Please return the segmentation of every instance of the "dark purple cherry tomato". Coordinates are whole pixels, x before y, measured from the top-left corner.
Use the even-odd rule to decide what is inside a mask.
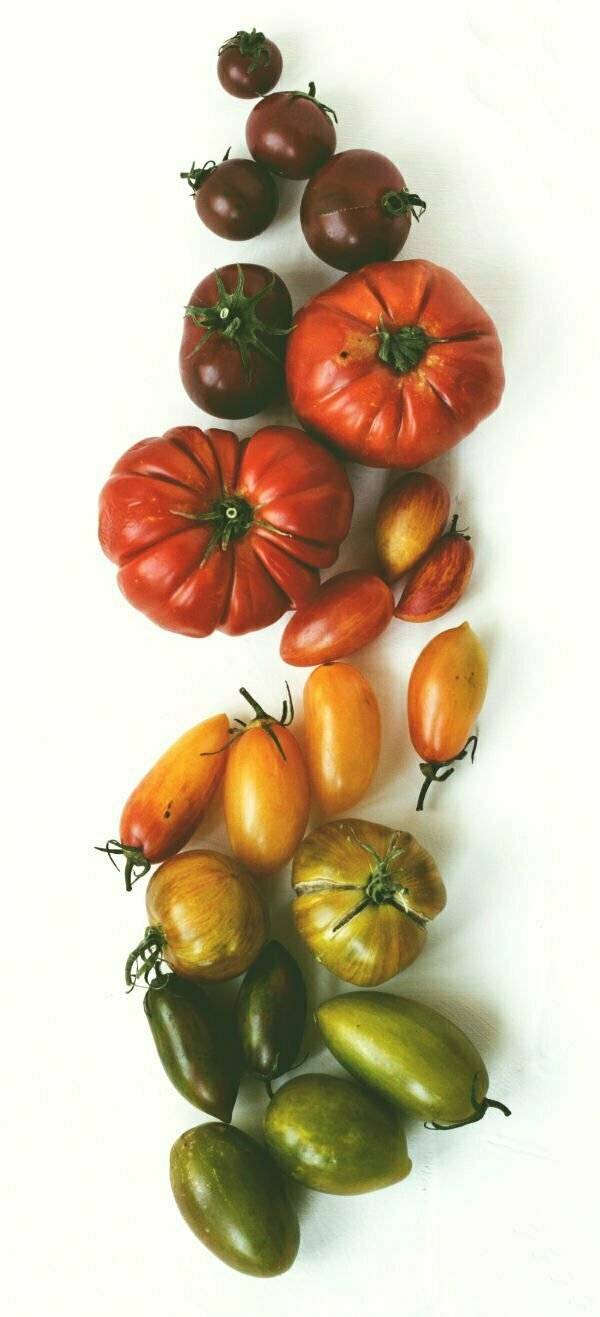
[[[210,273],[197,286],[186,309],[180,356],[180,370],[184,388],[195,403],[209,414],[223,418],[240,418],[257,414],[283,390],[284,380],[283,364],[286,336],[291,324],[292,306],[289,292],[280,277],[262,266],[251,264],[230,264]]]
[[[212,160],[197,168],[193,162],[190,170],[179,175],[190,183],[194,197],[197,213],[208,228],[221,237],[232,240],[246,240],[258,235],[268,227],[277,212],[279,201],[277,186],[269,172],[255,161],[244,158],[229,160],[229,150],[219,164]]]
[[[319,258],[334,268],[345,271],[352,271],[373,262],[393,259],[405,244],[411,225],[411,216],[418,220],[426,205],[417,195],[408,191],[402,174],[388,158],[376,152],[362,149],[352,149],[332,156],[309,181],[303,196],[301,208],[301,224],[307,243]]]
[[[264,95],[272,90],[279,80],[282,70],[282,57],[279,48],[262,33],[253,28],[251,32],[239,31],[220,46],[217,67],[218,78],[227,93],[239,98],[252,99]]]
[[[316,99],[315,83],[310,82],[308,92],[279,92],[265,97],[252,110],[247,121],[246,132],[247,145],[254,158],[274,173],[290,179],[304,179],[309,177],[334,153],[336,142],[336,131],[332,119],[337,122],[335,111]]]

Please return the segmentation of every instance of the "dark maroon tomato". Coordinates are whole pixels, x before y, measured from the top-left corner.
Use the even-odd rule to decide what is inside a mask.
[[[251,32],[239,31],[220,46],[217,67],[217,72],[220,83],[228,93],[238,98],[251,99],[264,95],[272,90],[279,80],[282,70],[282,57],[279,48],[262,33],[253,28]]]
[[[337,116],[331,108],[316,100],[315,84],[311,82],[308,92],[278,92],[264,98],[252,110],[247,121],[246,132],[247,145],[254,158],[274,173],[290,179],[304,179],[309,177],[334,153],[336,142],[336,132],[332,118],[337,123]]]
[[[211,415],[223,418],[241,418],[256,414],[277,397],[284,387],[283,365],[286,336],[291,324],[292,306],[289,292],[280,277],[264,267],[252,264],[233,264],[222,267],[206,276],[196,288],[186,309],[180,356],[181,377],[187,393],[198,406]]]
[[[279,201],[277,186],[271,175],[256,161],[242,158],[230,160],[228,151],[222,162],[209,161],[199,168],[193,163],[190,171],[180,173],[190,184],[194,196],[197,213],[206,226],[221,237],[232,240],[246,240],[258,235],[268,227],[277,212]]]
[[[352,149],[332,156],[309,181],[303,196],[301,208],[301,224],[307,243],[319,258],[334,268],[345,271],[352,271],[373,262],[393,259],[405,244],[411,225],[411,216],[418,220],[426,205],[417,195],[408,192],[403,175],[388,158],[376,152],[362,149]]]

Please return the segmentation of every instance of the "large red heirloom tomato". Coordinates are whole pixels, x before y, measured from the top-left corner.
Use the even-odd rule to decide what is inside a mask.
[[[119,565],[119,586],[128,600],[160,626],[191,636],[206,636],[216,628],[235,635],[270,625],[289,609],[309,601],[319,586],[319,568],[334,564],[339,546],[349,529],[353,505],[352,490],[341,464],[317,443],[292,427],[265,427],[241,444],[231,431],[180,427],[134,445],[117,463],[100,496],[100,541],[106,555]]]
[[[346,276],[313,298],[299,313],[287,347],[287,383],[292,406],[304,425],[354,459],[369,466],[414,468],[452,447],[498,406],[504,386],[501,346],[492,320],[459,280],[449,271],[423,260],[375,263]]]

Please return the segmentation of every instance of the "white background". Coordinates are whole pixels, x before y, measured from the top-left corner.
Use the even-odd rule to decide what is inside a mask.
[[[1,1039],[7,1107],[2,1166],[6,1205],[3,1295],[9,1317],[162,1313],[169,1317],[233,1317],[238,1314],[403,1312],[408,1317],[588,1313],[596,1271],[589,1185],[599,1131],[595,1083],[597,936],[594,914],[597,661],[590,632],[598,602],[591,565],[597,542],[597,216],[592,5],[471,0],[367,6],[306,0],[288,11],[272,0],[256,7],[108,0],[94,7],[59,0],[55,5],[26,5],[5,19],[3,38],[4,388],[2,524],[6,679]],[[298,1193],[303,1245],[293,1270],[279,1280],[255,1281],[227,1269],[201,1247],[178,1216],[168,1185],[168,1148],[198,1116],[163,1079],[142,1012],[141,994],[124,995],[122,961],[145,925],[143,882],[130,897],[94,844],[116,833],[123,798],[157,755],[180,731],[215,710],[241,715],[240,684],[277,709],[286,675],[300,704],[303,671],[284,670],[277,653],[282,624],[244,639],[191,640],[159,631],[126,604],[95,541],[96,497],[114,461],[134,440],[203,419],[182,390],[176,369],[182,307],[199,278],[216,264],[245,257],[272,265],[290,285],[296,306],[333,276],[304,245],[297,214],[302,185],[284,185],[280,218],[262,238],[246,246],[223,243],[202,227],[177,173],[195,159],[243,152],[247,104],[226,96],[215,78],[215,51],[221,39],[254,22],[276,38],[284,53],[283,88],[305,87],[310,77],[339,114],[339,147],[370,146],[389,154],[429,205],[404,252],[452,267],[496,319],[506,354],[507,389],[502,409],[439,465],[473,533],[477,567],[468,595],[445,624],[469,619],[490,649],[491,680],[476,767],[463,766],[417,818],[413,811],[420,776],[406,733],[404,689],[415,655],[442,623],[412,628],[397,623],[358,660],[376,686],[385,718],[385,754],[362,815],[414,831],[442,866],[450,897],[421,957],[396,986],[445,1010],[473,1036],[488,1060],[493,1092],[515,1111],[451,1135],[408,1130],[414,1171],[403,1185],[354,1200]],[[353,469],[358,508],[342,566],[372,564],[372,512],[387,476]],[[287,874],[275,883],[275,927],[295,949]],[[235,1118],[257,1132],[264,1097],[249,1084]],[[313,1001],[340,987],[303,957]],[[210,844],[226,844],[217,814],[208,833]],[[336,1067],[321,1051],[309,1065]]]

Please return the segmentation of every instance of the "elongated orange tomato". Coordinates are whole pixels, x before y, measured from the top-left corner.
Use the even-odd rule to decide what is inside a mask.
[[[125,880],[127,889],[154,864],[176,854],[194,834],[221,779],[225,768],[225,755],[219,753],[228,742],[228,720],[226,714],[218,714],[194,726],[171,745],[144,777],[128,798],[121,815],[119,840],[110,840],[103,849],[112,858],[121,853],[125,858]]]
[[[311,673],[304,687],[304,710],[308,768],[314,794],[323,813],[330,817],[353,806],[366,794],[378,764],[381,742],[381,719],[378,703],[370,682],[355,666],[339,662],[321,665]]]
[[[160,974],[160,965],[163,960],[180,976],[197,981],[222,981],[235,977],[247,969],[257,957],[267,937],[268,917],[263,899],[251,876],[240,863],[230,857],[212,850],[190,850],[169,859],[154,872],[146,890],[146,904],[149,923],[143,939],[127,959],[125,975],[129,988],[141,978],[149,983],[151,974]]]
[[[310,602],[299,607],[292,615],[284,630],[280,645],[280,654],[285,662],[298,666],[311,666],[344,658],[349,656],[378,637],[390,622],[394,607],[394,597],[388,585],[376,575],[354,569],[332,577],[322,584]]]
[[[429,642],[418,657],[411,674],[408,689],[408,719],[411,742],[423,761],[420,766],[425,779],[416,808],[421,810],[431,781],[444,781],[454,772],[454,762],[465,757],[471,745],[473,759],[478,738],[471,732],[485,699],[488,670],[486,650],[467,622],[440,633]]]
[[[233,740],[228,752],[224,781],[224,811],[231,848],[235,856],[255,874],[266,875],[275,872],[290,860],[305,832],[310,806],[310,786],[304,758],[289,724],[294,716],[291,700],[285,701],[280,720],[273,718],[242,688],[241,692],[251,705],[256,716]]]

